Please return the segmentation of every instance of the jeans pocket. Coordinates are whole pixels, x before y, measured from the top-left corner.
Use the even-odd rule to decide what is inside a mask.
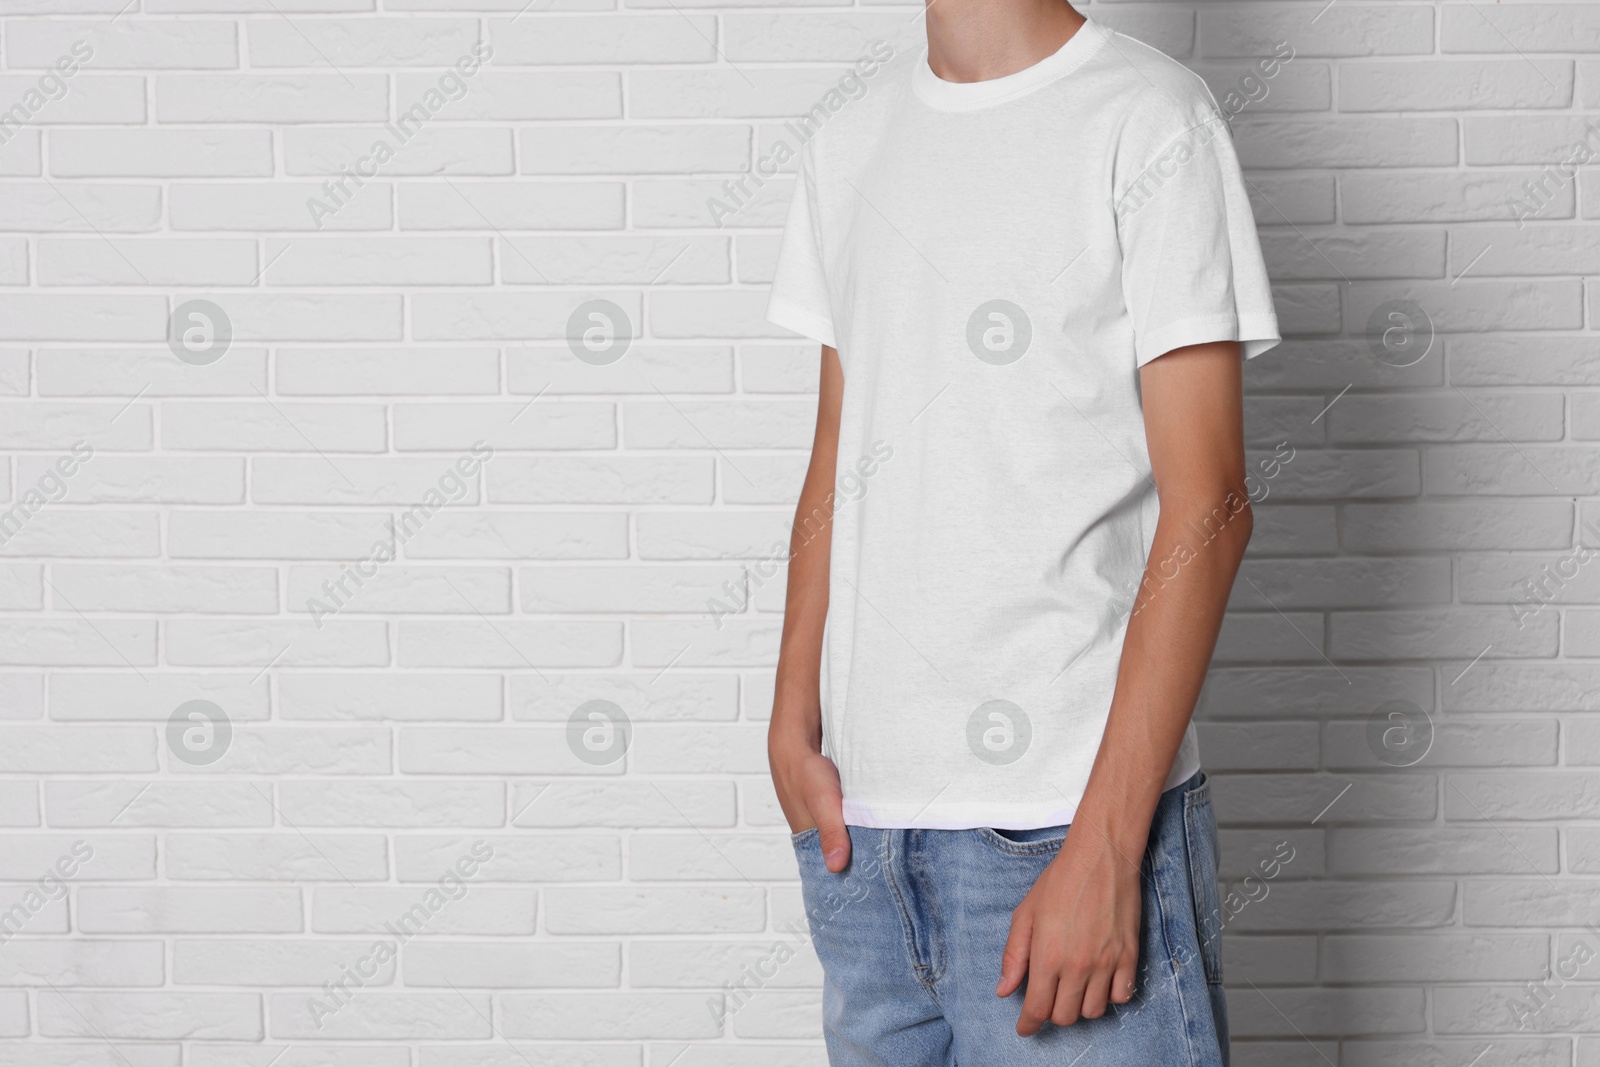
[[[1189,871],[1196,929],[1203,968],[1208,983],[1217,984],[1222,981],[1221,948],[1221,905],[1218,887],[1218,849],[1216,823],[1208,782],[1202,774],[1199,782],[1184,794],[1184,815],[1187,864]]]
[[[1032,831],[1019,832],[988,827],[978,827],[971,832],[990,849],[1006,855],[1027,857],[1038,856],[1053,857],[1061,849],[1068,831],[1067,825]]]

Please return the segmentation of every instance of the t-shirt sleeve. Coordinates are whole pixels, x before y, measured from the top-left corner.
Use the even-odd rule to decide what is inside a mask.
[[[768,321],[832,347],[836,345],[822,255],[821,232],[815,204],[815,186],[809,147],[803,153],[781,243],[766,314]]]
[[[1138,366],[1182,346],[1227,340],[1239,341],[1246,359],[1273,348],[1281,339],[1253,217],[1228,126],[1219,116],[1202,116],[1165,144],[1124,184],[1115,205],[1123,258],[1123,292],[1133,325]]]

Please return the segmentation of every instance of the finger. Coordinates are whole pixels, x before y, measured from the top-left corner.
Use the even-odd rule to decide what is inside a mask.
[[[1021,985],[1027,975],[1033,922],[1031,912],[1019,909],[1014,912],[1007,941],[1002,954],[1000,979],[996,989],[996,995],[1002,998],[1011,996]]]
[[[1051,1021],[1058,1026],[1070,1026],[1078,1020],[1084,1000],[1087,975],[1085,971],[1074,969],[1069,969],[1061,974],[1050,1017]]]
[[[1098,1019],[1105,1014],[1114,979],[1114,969],[1109,967],[1099,969],[1089,977],[1085,985],[1083,998],[1080,1005],[1080,1016],[1085,1019]]]
[[[1057,993],[1058,976],[1055,971],[1035,965],[1029,974],[1023,1007],[1016,1029],[1018,1034],[1025,1037],[1035,1035],[1050,1017]]]
[[[1110,1001],[1114,1004],[1121,1005],[1131,1001],[1136,991],[1136,978],[1138,967],[1137,952],[1123,958],[1118,965],[1111,983]]]

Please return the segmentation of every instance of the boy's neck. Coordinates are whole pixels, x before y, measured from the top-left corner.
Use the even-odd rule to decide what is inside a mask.
[[[1058,51],[1086,21],[1066,0],[928,0],[925,20],[929,47],[929,68],[943,80],[953,82],[985,81],[1012,74],[1031,66]]]

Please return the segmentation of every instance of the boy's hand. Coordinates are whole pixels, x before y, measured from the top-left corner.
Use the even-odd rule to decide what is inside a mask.
[[[1132,998],[1139,957],[1141,898],[1138,869],[1105,838],[1075,825],[1069,832],[1060,851],[1015,910],[1001,963],[1002,971],[996,995],[1007,998],[1027,980],[1027,990],[1016,1030],[1020,1036],[1032,1036],[1047,1021],[1066,1027],[1080,1018],[1100,1018],[1109,1004],[1124,1004]]]
[[[815,826],[820,827],[819,842],[827,869],[835,873],[842,871],[849,861],[850,841],[842,813],[842,792],[839,775],[835,764],[805,740],[786,741],[774,736],[769,738],[769,760],[775,788],[791,830],[797,833]]]

